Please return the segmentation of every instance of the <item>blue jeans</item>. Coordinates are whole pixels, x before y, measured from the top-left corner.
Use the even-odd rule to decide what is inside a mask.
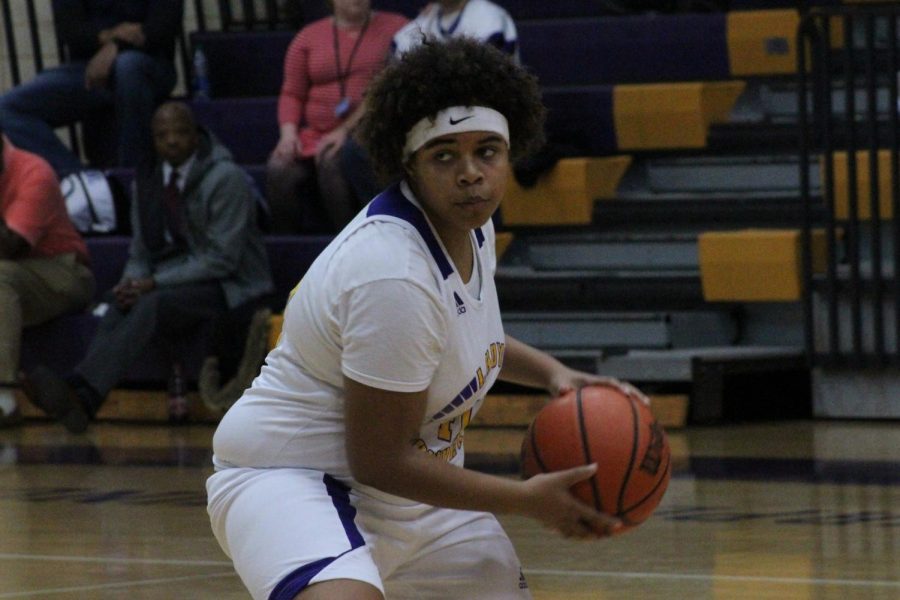
[[[173,89],[176,79],[174,64],[137,51],[123,51],[117,56],[108,89],[90,90],[85,89],[85,62],[66,64],[43,71],[30,81],[12,89],[0,97],[0,127],[16,146],[39,155],[46,159],[58,173],[66,173],[83,168],[81,161],[55,135],[54,129],[106,113],[115,115],[115,159],[119,167],[134,167],[144,158],[154,156],[150,123],[154,109]],[[85,131],[86,138],[95,132]]]

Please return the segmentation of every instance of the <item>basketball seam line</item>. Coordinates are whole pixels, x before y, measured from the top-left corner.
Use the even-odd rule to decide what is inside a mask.
[[[637,448],[639,441],[640,433],[640,429],[639,425],[640,419],[634,400],[626,396],[625,399],[629,404],[633,419],[631,457],[620,487],[617,502],[617,513],[622,515],[623,511],[624,496],[626,488],[629,482],[631,473],[635,463],[637,454]]]
[[[546,473],[548,470],[542,459],[536,440],[536,433],[537,419],[532,423],[530,439],[532,450],[533,455],[538,465],[542,472]]]
[[[587,434],[584,422],[582,395],[582,388],[578,388],[576,392],[576,400],[577,418],[586,464],[591,464],[594,462],[590,454],[590,448],[588,444]],[[595,509],[603,513],[602,498],[598,486],[596,473],[589,479],[594,498]]]
[[[623,515],[622,517],[623,521],[627,521],[626,524],[635,524],[623,516],[632,511],[639,507],[653,496],[662,484],[663,482],[667,480],[666,473],[670,471],[672,463],[671,459],[671,455],[669,455],[663,475],[650,491],[650,492],[637,502],[628,508],[622,511]]]

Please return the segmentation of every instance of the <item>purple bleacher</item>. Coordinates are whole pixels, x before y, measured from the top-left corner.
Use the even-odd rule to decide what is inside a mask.
[[[498,4],[504,7],[517,22],[532,19],[543,19],[597,16],[609,11],[601,0],[494,0]],[[398,12],[412,18],[427,4],[427,0],[373,0],[373,7],[380,10]]]
[[[687,14],[645,14],[622,16],[541,19],[523,21],[517,26],[523,63],[538,75],[542,85],[578,85],[664,81],[721,79],[730,77],[724,13]],[[213,98],[246,98],[278,95],[281,86],[284,55],[295,32],[289,31],[193,33],[191,37],[194,44],[201,44],[207,57]],[[534,5],[554,5],[553,1]]]
[[[261,194],[265,195],[266,185],[266,164],[245,164],[241,165],[248,174],[254,185]]]
[[[265,242],[275,286],[275,294],[280,304],[286,303],[289,294],[299,282],[315,259],[334,237],[329,235],[266,235]]]
[[[277,96],[249,98],[224,98],[207,101],[193,101],[192,106],[198,122],[211,131],[232,153],[236,162],[243,164],[264,164],[277,143],[279,135],[277,116]]]
[[[549,137],[578,139],[585,146],[582,150],[592,155],[603,155],[616,153],[617,145],[613,114],[613,86],[609,85],[594,86],[546,88],[542,92],[544,104],[547,108],[547,123],[546,127]]]
[[[86,238],[86,242],[91,259],[91,268],[94,274],[96,282],[95,300],[98,300],[120,280],[127,260],[130,241],[130,236],[99,236]]]
[[[724,13],[707,14],[643,15],[607,17],[589,19],[564,19],[527,22],[518,27],[522,62],[537,75],[542,86],[572,85],[725,79],[730,77]]]
[[[287,48],[296,32],[290,31],[251,31],[247,32],[195,32],[191,34],[191,48],[201,46],[206,57],[212,97],[217,98],[275,96],[279,94],[282,82],[284,58]]]
[[[119,181],[123,188],[130,196],[135,176],[135,169],[131,167],[115,167],[104,170],[104,172],[108,178],[113,178]]]
[[[100,320],[88,312],[63,316],[41,325],[27,328],[23,337],[21,361],[22,368],[27,370],[38,364],[47,365],[62,374],[68,373],[83,357]],[[276,290],[274,295],[276,308],[282,307],[291,291],[301,279],[312,262],[330,241],[332,236],[267,236],[265,240]],[[99,301],[106,292],[119,281],[127,256],[130,238],[125,236],[89,237],[87,242],[97,283],[95,300]],[[170,371],[170,353],[162,343],[154,342],[148,349],[144,358],[133,365],[121,383],[123,387],[146,385],[162,386],[167,381]],[[204,354],[206,335],[203,331],[178,350],[185,362],[188,379],[194,382]]]
[[[218,99],[194,103],[198,120],[212,131],[227,146],[256,182],[260,190],[264,190],[265,170],[264,163],[277,142],[278,130],[273,116],[270,122],[266,115],[273,113],[278,99],[274,98],[248,98]],[[615,134],[612,123],[612,86],[565,86],[545,88],[544,96],[548,109],[548,133],[565,133],[572,123],[581,124],[579,131],[589,132],[597,138],[591,141],[592,154],[604,154],[615,151]]]

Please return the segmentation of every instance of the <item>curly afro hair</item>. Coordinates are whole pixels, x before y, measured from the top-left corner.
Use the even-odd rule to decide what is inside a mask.
[[[408,131],[421,119],[436,116],[439,111],[452,106],[485,106],[498,111],[507,118],[510,134],[511,158],[517,159],[539,148],[544,141],[543,130],[545,110],[536,78],[495,47],[477,40],[460,37],[445,42],[428,40],[403,55],[402,59],[388,66],[374,81],[367,94],[368,109],[360,125],[360,138],[367,149],[379,174],[386,181],[397,180],[404,172],[402,152]]]

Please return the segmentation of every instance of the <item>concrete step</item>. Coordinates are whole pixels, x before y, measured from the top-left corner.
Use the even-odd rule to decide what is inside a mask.
[[[796,123],[798,116],[798,89],[796,81],[786,79],[782,80],[772,80],[748,81],[744,91],[735,104],[731,114],[732,122],[749,122]],[[832,91],[832,111],[835,117],[840,118],[846,114],[846,92],[840,82],[834,82],[835,87]],[[877,114],[885,116],[890,112],[889,89],[885,86],[879,86],[876,92],[876,100]],[[867,98],[865,89],[856,89],[854,100],[858,115],[862,115],[867,108]],[[811,109],[811,99],[809,104]]]
[[[690,390],[689,422],[698,424],[757,419],[809,418],[811,414],[810,374],[804,347],[799,346],[724,346],[703,348],[693,347],[659,351],[632,350],[623,355],[604,358],[597,361],[596,372],[634,382],[640,387],[671,386],[678,384]]]
[[[776,360],[783,358],[794,358],[803,355],[803,349],[798,346],[714,346],[704,347],[677,348],[665,350],[655,350],[635,349],[619,355],[600,357],[596,364],[596,372],[635,382],[677,382],[688,383],[693,380],[696,361],[737,361],[751,359],[769,358]]]
[[[505,331],[514,337],[543,350],[563,357],[580,358],[590,355],[598,357],[612,353],[620,353],[635,349],[662,349],[729,345],[735,341],[738,332],[736,320],[730,312],[710,310],[654,313],[632,312],[504,312],[503,317]]]
[[[712,230],[727,230],[750,227],[770,227],[775,228],[796,227],[800,221],[803,208],[799,193],[708,192],[696,193],[620,194],[612,201],[599,201],[595,203],[592,221],[594,227],[601,231],[672,231],[674,227],[680,232],[696,234]],[[815,222],[823,222],[826,214],[820,198],[812,210]]]
[[[512,266],[499,266],[495,278],[501,305],[506,310],[516,311],[605,310],[614,311],[637,310],[686,310],[706,306],[702,292],[699,269],[639,270],[536,270],[529,266]]]
[[[642,195],[664,193],[775,193],[798,195],[800,189],[799,160],[795,153],[777,155],[769,154],[702,155],[675,157],[645,157],[635,161],[620,184],[618,193],[625,195]],[[818,161],[813,161],[809,168],[811,187],[814,194],[819,195],[820,182]]]
[[[631,234],[605,234],[595,232],[580,234],[552,235],[534,235],[520,241],[527,247],[527,262],[534,270],[605,271],[649,271],[656,272],[688,270],[695,271],[699,268],[699,262],[696,235],[687,233]]]

